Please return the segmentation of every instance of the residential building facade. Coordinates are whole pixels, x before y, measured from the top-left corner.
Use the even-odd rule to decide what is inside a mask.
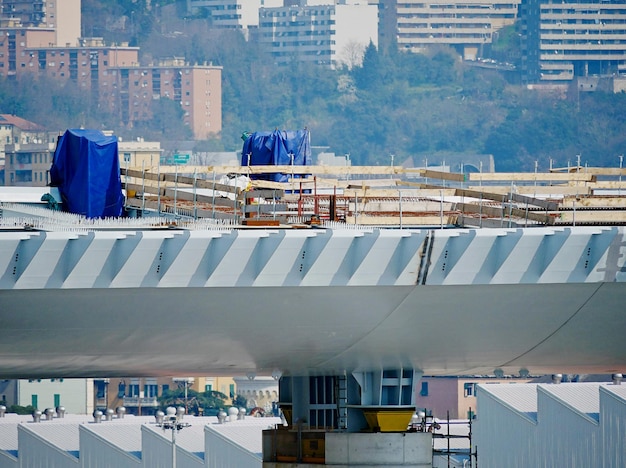
[[[471,419],[476,413],[476,385],[481,384],[487,385],[496,384],[509,384],[526,383],[531,379],[523,378],[502,378],[478,376],[467,376],[433,377],[423,376],[417,387],[416,407],[426,410],[427,415],[440,419]]]
[[[169,59],[142,68],[139,63],[139,48],[126,45],[106,45],[100,38],[82,39],[79,47],[51,47],[45,42],[52,31],[46,30],[16,29],[0,41],[0,76],[18,77],[26,73],[33,73],[63,82],[71,81],[81,89],[91,91],[93,99],[119,116],[122,123],[131,129],[138,122],[150,119],[154,113],[153,103],[162,98],[168,98],[179,104],[183,111],[183,122],[190,128],[194,138],[201,140],[220,133],[222,125],[221,74],[222,68],[210,65],[190,65],[182,59]]]
[[[279,7],[283,6],[283,0],[187,0],[187,10],[189,14],[201,16],[205,16],[209,21],[212,27],[221,28],[237,29],[242,30],[247,39],[249,29],[258,27],[259,21],[259,9],[262,7]]]
[[[182,59],[161,60],[158,64],[143,67],[138,65],[110,67],[102,72],[100,82],[100,102],[114,112],[118,112],[124,125],[131,127],[137,122],[151,119],[154,111],[153,103],[163,98],[172,100],[180,105],[183,111],[183,121],[191,130],[195,139],[203,140],[222,131],[221,67],[210,65],[190,65]]]
[[[230,404],[237,394],[235,382],[232,377],[126,377],[122,378],[107,378],[94,380],[94,407],[101,410],[118,408],[124,406],[126,413],[140,416],[153,415],[160,407],[158,400],[166,391],[186,388],[201,393],[207,391],[218,391],[226,395],[226,403]],[[193,412],[195,408],[190,400],[188,411]]]
[[[56,46],[64,46],[77,45],[78,40],[81,36],[81,0],[0,0],[0,29],[9,26],[25,28],[43,28],[53,31],[50,44]]]
[[[275,61],[280,64],[284,64],[296,61],[320,64],[332,67],[342,64],[350,66],[359,64],[364,50],[371,41],[376,47],[378,43],[378,6],[364,2],[353,1],[337,4],[326,2],[310,2],[306,5],[296,5],[273,8],[259,8],[259,22],[258,39],[269,46]]]
[[[522,81],[526,83],[557,83],[569,82],[579,77],[596,76],[610,76],[626,74],[626,4],[620,0],[524,0],[521,9],[523,50],[522,59]]]
[[[442,44],[454,47],[465,60],[474,60],[482,56],[484,46],[491,43],[496,32],[504,26],[511,25],[516,21],[521,0],[494,0],[487,2],[477,2],[470,0],[405,0],[401,2],[394,0],[380,0],[385,13],[385,22],[386,40],[393,40],[389,31],[394,24],[393,15],[395,11],[396,38],[398,49],[413,52],[421,52],[429,46]],[[395,5],[395,10],[390,4]]]
[[[43,413],[47,408],[54,409],[62,406],[68,414],[91,414],[94,409],[93,401],[94,379],[52,378],[49,379],[31,379],[5,380],[0,383],[0,401],[6,406],[18,405],[26,407],[31,406]]]

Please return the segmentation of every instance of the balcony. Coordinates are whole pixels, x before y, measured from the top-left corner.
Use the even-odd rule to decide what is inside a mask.
[[[124,406],[128,408],[135,407],[158,407],[158,402],[157,397],[124,397],[123,402]]]

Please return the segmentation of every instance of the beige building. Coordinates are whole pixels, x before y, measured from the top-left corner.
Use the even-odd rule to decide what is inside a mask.
[[[101,410],[118,408],[124,406],[127,414],[142,415],[153,415],[159,407],[158,399],[166,391],[186,388],[201,393],[207,391],[218,391],[227,396],[226,404],[231,404],[232,400],[236,395],[236,386],[232,377],[137,377],[126,377],[122,378],[94,379],[94,407]],[[188,410],[191,413],[196,409],[190,399]]]
[[[12,29],[9,35],[0,40],[0,76],[19,76],[25,73],[34,73],[61,81],[71,81],[84,90],[91,90],[97,97],[102,105],[119,114],[122,123],[131,129],[138,122],[150,119],[154,116],[154,105],[160,98],[168,98],[179,104],[184,112],[183,121],[190,129],[195,139],[202,140],[221,133],[222,125],[221,67],[210,65],[190,65],[180,58],[166,60],[144,67],[139,65],[139,48],[126,45],[106,45],[101,38],[81,39],[80,46],[60,47],[50,46],[46,41],[53,35],[53,30],[25,29]]]
[[[41,28],[53,31],[50,42],[45,45],[64,46],[77,45],[77,41],[81,36],[81,0],[0,0],[0,28],[10,27],[29,28]]]
[[[0,184],[18,186],[45,186],[49,181],[49,170],[51,165],[57,138],[57,133],[49,132],[39,125],[16,116],[8,114],[0,114],[0,169],[4,169]]]
[[[184,123],[189,126],[195,139],[206,139],[221,132],[222,126],[221,67],[210,65],[189,65],[182,59],[163,60],[157,64],[143,67],[138,65],[113,67],[102,73],[100,83],[100,101],[112,109],[119,109],[122,121],[125,125],[132,126],[134,122],[152,118],[154,102],[162,98],[170,99],[179,104],[184,112],[183,117]]]

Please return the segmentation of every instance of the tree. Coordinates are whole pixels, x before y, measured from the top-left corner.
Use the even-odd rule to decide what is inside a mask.
[[[192,389],[187,389],[187,395],[185,399],[185,388],[178,388],[166,391],[158,399],[160,409],[164,411],[168,406],[181,407],[185,407],[187,412],[198,415],[202,413],[205,415],[211,414],[216,415],[222,409],[226,407],[227,396],[220,392],[216,391],[212,391],[198,392]]]

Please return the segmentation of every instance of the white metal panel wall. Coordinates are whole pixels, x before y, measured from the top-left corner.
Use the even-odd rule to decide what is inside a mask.
[[[599,427],[594,421],[569,407],[541,386],[537,386],[538,422],[538,445],[535,453],[537,458],[531,466],[550,468],[558,466],[566,466],[572,468],[581,468],[599,466],[600,459],[596,458],[600,455]]]
[[[19,462],[19,466],[24,467],[71,468],[80,467],[79,458],[78,458],[42,439],[37,435],[32,432],[24,425],[20,424],[18,427],[18,442],[19,450],[18,454]]]
[[[92,432],[86,429],[81,425],[79,429],[80,453],[80,463],[83,468],[139,468],[143,467],[142,459],[130,454],[100,437]]]
[[[256,455],[235,444],[207,426],[205,429],[205,462],[207,467],[214,468],[230,468],[234,467],[241,468],[262,468],[262,459]]]
[[[172,453],[171,442],[167,440],[149,428],[142,425],[141,431],[142,439],[142,456],[143,466],[146,468],[172,468]]]
[[[3,451],[0,451],[0,468],[18,468],[19,466],[18,462],[19,460],[11,455]]]
[[[622,384],[619,393],[615,392],[615,388],[608,388],[600,387],[600,420],[602,440],[602,444],[601,448],[602,459],[599,465],[606,468],[622,468],[626,466],[626,385]]]
[[[481,468],[526,468],[535,466],[535,454],[537,450],[537,426],[533,422],[504,404],[485,390],[477,386],[477,418],[473,428],[474,437],[473,442],[478,452],[478,458]]]

